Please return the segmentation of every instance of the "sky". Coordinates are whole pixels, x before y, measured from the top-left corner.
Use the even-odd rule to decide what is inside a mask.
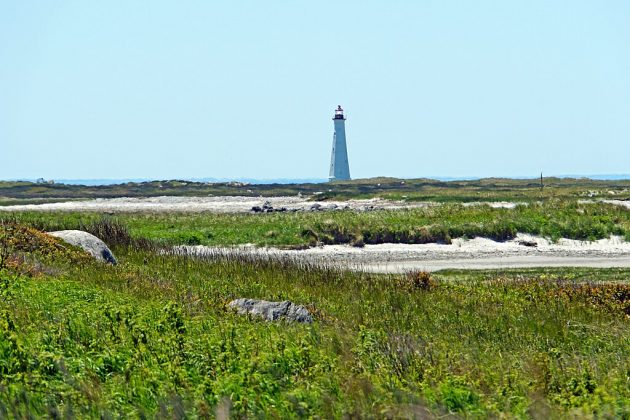
[[[330,159],[334,109],[339,103],[347,112],[346,128],[350,168],[353,179],[380,176],[411,177],[470,177],[630,173],[630,2],[626,0],[514,0],[266,1],[76,1],[0,0],[0,179],[49,179],[134,178],[153,179],[228,178],[327,178]]]

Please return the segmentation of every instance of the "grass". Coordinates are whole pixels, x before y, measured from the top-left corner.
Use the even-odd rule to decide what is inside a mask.
[[[343,244],[409,243],[448,242],[453,238],[478,236],[499,240],[511,239],[519,232],[543,236],[556,240],[560,238],[583,240],[594,240],[620,234],[630,241],[630,213],[627,209],[611,204],[554,200],[543,203],[533,203],[510,209],[478,205],[446,204],[419,209],[363,212],[344,211],[256,214],[212,214],[142,213],[120,214],[104,219],[125,225],[132,237],[149,239],[170,245],[179,244],[220,246],[252,243],[260,246],[305,247],[318,243]],[[65,229],[84,229],[101,236],[104,235],[90,226],[102,222],[104,217],[100,213],[36,212],[19,212],[7,216],[46,231]]]
[[[89,260],[77,265],[71,258],[49,258],[49,253],[17,248],[14,240],[12,255],[29,254],[31,258],[0,273],[0,417],[144,417],[207,417],[228,414],[234,417],[392,417],[437,416],[452,413],[474,417],[525,416],[560,418],[568,416],[630,417],[630,327],[630,269],[565,269],[463,272],[453,271],[435,274],[377,275],[326,269],[274,259],[251,260],[235,257],[191,258],[160,254],[133,244],[113,247],[120,264],[113,267]],[[312,325],[269,323],[237,315],[226,309],[226,303],[237,296],[290,301],[309,306],[316,319]],[[55,241],[40,246],[56,248]]]
[[[170,180],[100,186],[91,186],[0,181],[0,205],[18,204],[21,200],[26,204],[35,200],[66,201],[72,199],[127,197],[151,197],[168,195],[187,196],[207,196],[211,195],[263,197],[295,195],[300,194],[308,198],[320,200],[378,197],[411,201],[461,202],[482,201],[518,201],[529,202],[554,199],[602,198],[630,199],[630,180],[601,180],[562,178],[544,178],[544,187],[540,189],[540,179],[511,179],[493,178],[464,181],[440,181],[429,179],[401,179],[377,178],[318,184],[251,184],[235,182],[211,183]]]

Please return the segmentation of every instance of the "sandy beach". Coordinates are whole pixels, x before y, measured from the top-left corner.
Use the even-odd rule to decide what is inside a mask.
[[[333,201],[324,201],[320,202],[297,196],[271,197],[229,196],[196,197],[160,196],[161,197],[132,198],[128,197],[105,199],[101,198],[82,201],[70,201],[54,203],[0,206],[0,211],[89,211],[115,213],[136,212],[178,212],[197,213],[201,212],[224,213],[247,213],[252,211],[252,207],[261,206],[267,203],[276,210],[283,208],[287,211],[310,211],[315,206],[321,210],[348,209],[360,211],[378,209],[392,209],[425,207],[432,204],[419,202],[411,203],[397,201],[383,200],[378,198],[372,199]]]
[[[484,238],[454,239],[450,245],[436,244],[413,245],[407,244],[388,244],[370,245],[360,248],[344,245],[321,246],[299,251],[243,246],[228,248],[216,248],[200,246],[178,247],[178,251],[199,255],[210,255],[218,253],[237,253],[253,256],[290,258],[324,265],[331,264],[356,270],[365,270],[375,272],[402,272],[410,270],[477,269],[492,269],[530,267],[630,267],[630,243],[626,243],[621,237],[614,237],[593,242],[562,239],[554,243],[544,238],[520,234],[514,239],[503,243]],[[439,203],[391,201],[379,199],[315,202],[299,196],[287,197],[247,197],[243,196],[185,197],[162,196],[147,198],[120,198],[10,206],[0,207],[0,211],[91,211],[109,213],[150,213],[154,212],[211,213],[250,213],[253,207],[266,205],[278,211],[330,211],[344,209],[363,211],[428,207]],[[500,202],[484,203],[466,203],[465,206],[486,205],[496,208],[510,208],[523,203]],[[628,207],[628,201],[606,200],[607,203]]]
[[[519,234],[515,239],[504,242],[498,242],[483,238],[467,239],[455,239],[450,245],[434,244],[388,244],[370,245],[360,248],[344,245],[328,245],[302,250],[285,250],[274,248],[259,248],[252,246],[242,246],[226,248],[199,246],[179,246],[175,251],[196,256],[207,256],[223,254],[235,254],[266,258],[285,258],[322,265],[329,265],[363,271],[396,273],[414,270],[436,271],[446,269],[494,269],[536,267],[630,267],[630,244],[618,236],[593,242],[561,239],[555,244],[543,238],[528,235]]]

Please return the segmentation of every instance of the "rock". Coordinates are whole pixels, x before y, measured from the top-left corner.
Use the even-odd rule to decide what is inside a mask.
[[[240,314],[250,314],[261,317],[268,321],[275,321],[283,318],[290,321],[294,321],[304,323],[312,323],[313,319],[308,310],[303,306],[295,304],[289,301],[276,302],[252,299],[240,298],[230,302],[228,306],[235,309]]]
[[[362,208],[362,211],[368,212],[369,211],[373,211],[382,210],[382,207],[373,205],[367,205]]]
[[[332,211],[330,210],[336,210],[338,207],[339,206],[333,203],[330,204],[326,206],[326,210]]]
[[[319,211],[322,207],[322,205],[318,203],[315,203],[310,206],[310,211]]]
[[[519,245],[529,247],[537,247],[538,245],[536,241],[530,240],[521,240],[517,242]]]
[[[104,262],[110,263],[114,265],[117,264],[116,259],[105,243],[97,237],[87,232],[76,230],[65,230],[61,231],[49,232],[49,235],[59,238],[72,245],[78,246],[90,254],[95,258]]]
[[[270,213],[278,211],[286,211],[286,208],[276,209],[275,210],[270,201],[265,201],[262,206],[253,206],[251,209],[252,212],[257,213],[263,212],[264,213]]]

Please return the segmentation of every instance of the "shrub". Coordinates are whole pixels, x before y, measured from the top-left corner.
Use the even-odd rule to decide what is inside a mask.
[[[134,242],[126,226],[114,219],[108,217],[104,217],[88,224],[81,224],[80,229],[90,233],[102,240],[110,246],[116,246],[120,245],[125,246],[129,246]]]
[[[461,381],[454,379],[449,379],[440,385],[440,391],[442,402],[449,411],[468,412],[479,404],[479,396],[475,393],[465,386],[465,381]]]
[[[437,286],[437,282],[432,276],[430,272],[424,271],[409,271],[403,276],[399,278],[399,286],[404,289],[409,290],[434,290]]]

